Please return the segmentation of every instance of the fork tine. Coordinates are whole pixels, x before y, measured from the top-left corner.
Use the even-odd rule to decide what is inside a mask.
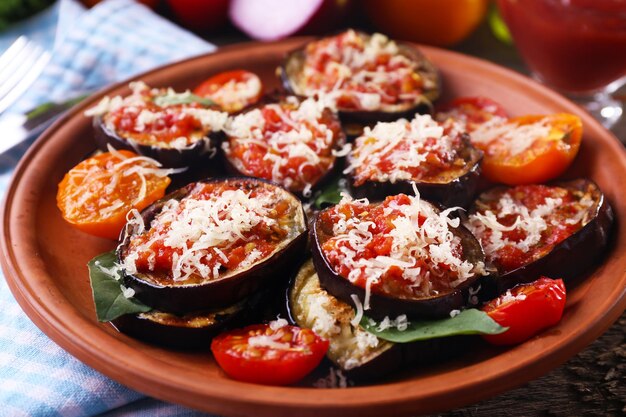
[[[2,55],[0,55],[0,71],[2,71],[4,67],[11,63],[14,58],[28,45],[28,40],[25,36],[21,36],[16,39]]]
[[[51,54],[42,50],[42,53],[37,58],[28,71],[22,74],[21,78],[14,86],[14,87],[3,96],[0,96],[0,114],[2,113],[20,97],[37,78],[41,73],[51,58]]]
[[[50,54],[42,48],[22,35],[0,57],[0,115],[22,95],[30,85],[34,82],[50,59]]]
[[[4,96],[24,75],[44,51],[43,49],[29,41],[27,45],[6,65],[4,69],[0,70],[0,97]]]

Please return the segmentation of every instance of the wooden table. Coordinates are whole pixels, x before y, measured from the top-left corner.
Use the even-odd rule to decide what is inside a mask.
[[[559,367],[522,387],[510,391],[493,398],[459,409],[437,415],[443,417],[455,417],[466,416],[479,417],[508,416],[561,416],[565,417],[588,416],[626,416],[626,312],[618,321],[604,334],[583,351]],[[528,72],[514,47],[503,44],[494,38],[484,24],[467,40],[453,49],[463,53],[483,58],[524,73]],[[216,37],[208,37],[209,41],[221,46],[249,40],[239,33],[234,32]],[[613,131],[622,142],[626,143],[626,121]],[[626,93],[619,94],[626,98]]]

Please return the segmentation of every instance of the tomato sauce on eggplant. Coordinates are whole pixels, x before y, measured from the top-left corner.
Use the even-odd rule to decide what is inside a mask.
[[[229,163],[241,174],[273,181],[294,192],[308,194],[312,188],[331,171],[336,161],[336,152],[344,145],[345,139],[338,118],[321,102],[311,99],[301,100],[293,96],[281,98],[277,103],[268,103],[241,114],[232,119],[227,128],[227,140],[222,144],[222,148]]]
[[[249,264],[269,256],[288,235],[293,222],[295,207],[265,188],[254,188],[246,192],[240,189],[236,183],[197,183],[182,201],[174,200],[153,220],[151,228],[143,233],[131,237],[127,248],[125,266],[129,269],[151,274],[154,281],[161,283],[178,282],[191,283],[218,278],[226,270],[235,270],[243,264]],[[180,227],[185,227],[185,231],[180,232]]]
[[[557,245],[576,233],[594,218],[599,202],[595,192],[596,188],[589,183],[588,187],[576,188],[563,186],[531,185],[518,186],[510,188],[499,188],[483,193],[475,202],[466,225],[480,241],[485,251],[486,259],[494,265],[501,275],[531,263],[545,256]]]
[[[422,76],[419,70],[419,63],[402,53],[395,42],[380,34],[366,35],[353,30],[349,30],[332,37],[328,37],[309,43],[305,49],[305,60],[303,66],[302,83],[304,95],[311,96],[322,94],[329,96],[338,109],[375,111],[390,106],[410,105],[418,101],[426,89],[433,88],[429,79]]]
[[[448,231],[449,222],[458,224],[458,219],[452,220],[435,212],[430,206],[413,197],[402,195],[387,197],[381,204],[371,205],[358,201],[340,204],[323,212],[320,216],[321,227],[331,233],[331,237],[322,243],[321,249],[329,263],[337,273],[363,289],[369,288],[372,293],[398,298],[428,297],[449,291],[476,274],[476,265],[464,259],[462,240]]]

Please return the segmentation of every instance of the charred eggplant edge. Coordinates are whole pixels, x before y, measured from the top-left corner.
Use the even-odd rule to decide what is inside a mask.
[[[302,256],[307,242],[307,223],[302,206],[297,197],[273,183],[253,178],[237,177],[239,178],[214,179],[199,181],[204,183],[249,181],[278,188],[297,205],[296,221],[303,230],[294,236],[269,257],[244,270],[218,279],[197,284],[177,285],[159,285],[141,278],[141,273],[136,275],[124,273],[124,284],[134,290],[136,298],[155,309],[180,315],[191,312],[227,306],[233,304],[276,280]],[[172,198],[181,199],[187,195],[196,183],[192,183],[166,196],[142,211],[141,215],[146,225],[161,211],[165,203]],[[131,236],[125,228],[120,239],[121,243],[117,250],[118,263],[123,264],[123,258]]]
[[[344,125],[367,126],[380,121],[385,122],[394,121],[400,118],[410,118],[417,113],[424,114],[433,112],[433,102],[439,97],[441,89],[441,76],[436,68],[422,53],[417,47],[411,44],[394,40],[397,44],[402,54],[419,63],[420,73],[423,77],[432,78],[437,87],[423,93],[415,103],[410,103],[403,108],[388,110],[379,109],[374,111],[358,110],[339,110],[338,113],[341,120]],[[288,52],[277,72],[283,87],[286,91],[293,94],[302,95],[297,83],[292,80],[292,72],[301,70],[307,44]],[[353,137],[358,134],[359,128],[353,127],[346,132],[349,137]],[[357,31],[360,36],[371,36],[371,34]]]
[[[463,149],[465,164],[463,174],[445,183],[425,182],[407,180],[399,181],[394,183],[369,180],[359,186],[354,186],[354,179],[352,175],[348,175],[348,183],[351,194],[356,198],[367,198],[371,200],[382,200],[386,197],[402,193],[407,194],[413,194],[413,182],[420,193],[421,197],[427,200],[439,203],[447,207],[461,207],[466,208],[472,203],[478,187],[480,177],[483,152],[469,144],[469,138],[466,134],[463,139],[464,145]]]
[[[410,318],[423,318],[432,319],[448,317],[452,310],[459,309],[467,305],[473,289],[473,285],[481,282],[482,276],[476,273],[450,292],[435,296],[410,299],[398,298],[374,293],[370,293],[370,309],[365,313],[375,319],[382,319],[386,316],[393,317],[405,314]],[[356,307],[351,295],[356,295],[361,301],[365,299],[365,289],[355,285],[335,272],[324,256],[321,246],[331,236],[319,236],[324,234],[320,225],[320,221],[322,210],[316,214],[309,231],[310,244],[312,248],[312,258],[322,286],[331,294],[341,300]],[[485,261],[483,250],[479,242],[470,231],[460,224],[458,228],[453,228],[453,233],[461,239],[465,259],[474,264]],[[438,210],[437,206],[427,202]]]
[[[576,179],[569,181],[553,183],[549,185],[581,190],[587,187],[593,187],[594,199],[597,203],[593,218],[579,230],[555,246],[552,250],[542,257],[530,263],[503,274],[487,277],[487,285],[491,287],[494,297],[517,285],[531,282],[543,275],[553,278],[562,278],[566,283],[570,283],[578,277],[591,270],[601,258],[608,243],[614,219],[613,211],[604,194],[594,181],[587,179]]]
[[[149,157],[158,161],[165,167],[191,167],[199,164],[203,161],[209,162],[212,158],[212,150],[216,148],[223,137],[223,131],[213,131],[209,132],[202,138],[189,147],[182,149],[169,148],[152,145],[141,144],[125,138],[107,127],[102,116],[95,116],[93,119],[94,137],[97,147],[103,151],[107,151],[107,145],[111,145],[114,149],[121,149],[128,150]]]

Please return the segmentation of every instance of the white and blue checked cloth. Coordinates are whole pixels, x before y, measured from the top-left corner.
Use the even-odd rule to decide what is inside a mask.
[[[108,0],[89,10],[85,10],[76,0],[61,0],[49,9],[28,21],[0,35],[0,54],[19,34],[25,34],[53,52],[53,58],[38,80],[11,110],[17,112],[26,111],[43,102],[59,100],[123,79],[161,64],[215,50],[213,46],[178,27],[131,0]],[[111,380],[82,363],[61,349],[38,329],[19,308],[2,276],[0,280],[0,417],[28,416],[39,417],[99,416],[106,417],[139,417],[200,416],[204,414],[175,405],[161,402],[129,389]],[[4,194],[14,164],[25,150],[24,146],[0,157],[0,196]]]

